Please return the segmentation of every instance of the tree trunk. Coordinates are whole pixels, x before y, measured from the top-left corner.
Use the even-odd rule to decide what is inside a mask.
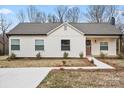
[[[3,31],[3,55],[5,55],[5,31]]]

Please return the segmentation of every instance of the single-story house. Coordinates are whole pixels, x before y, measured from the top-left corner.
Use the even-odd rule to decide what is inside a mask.
[[[70,23],[64,22],[66,23],[21,23],[19,24],[7,34],[9,38],[9,56],[12,53],[16,54],[17,57],[37,57],[35,56],[39,53],[41,53],[42,57],[63,57],[64,52],[67,52],[69,55],[69,57],[79,57],[79,54],[82,52],[85,58],[87,55],[99,56],[102,52],[103,53],[107,56],[118,56],[116,55],[120,52],[121,42],[121,38],[122,34],[114,25],[107,23]]]

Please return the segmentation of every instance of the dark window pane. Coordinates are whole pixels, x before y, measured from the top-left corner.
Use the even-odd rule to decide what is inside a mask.
[[[100,46],[100,50],[108,50],[108,46]]]
[[[70,50],[70,40],[61,40],[61,50]]]
[[[35,50],[44,50],[44,46],[42,45],[35,45]]]
[[[11,50],[20,50],[20,45],[11,45]]]
[[[62,46],[61,49],[64,50],[70,50],[70,46]]]
[[[64,44],[70,44],[70,40],[62,40],[61,43]]]
[[[100,50],[108,50],[108,42],[100,42]]]

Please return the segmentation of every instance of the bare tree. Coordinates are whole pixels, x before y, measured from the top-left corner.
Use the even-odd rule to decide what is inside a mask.
[[[0,30],[2,31],[3,39],[3,56],[5,53],[5,37],[6,33],[5,35],[6,32],[10,27],[12,23],[6,20],[8,19],[4,16],[6,15],[0,14]]]
[[[78,7],[74,7],[72,8],[71,8],[67,11],[66,16],[66,21],[69,22],[77,23],[79,21],[80,15],[80,9]]]
[[[35,22],[36,20],[37,12],[37,8],[36,7],[31,5],[31,7],[30,5],[27,9],[27,15],[30,23],[31,22]]]
[[[119,7],[114,5],[113,5],[110,5],[106,6],[106,12],[105,10],[106,14],[106,17],[105,15],[106,21],[110,22],[112,17],[117,17],[118,13],[117,14],[116,9]]]
[[[56,14],[58,18],[58,22],[59,22],[63,23],[65,20],[65,15],[68,9],[68,7],[66,6],[58,6],[56,9]]]
[[[86,11],[85,16],[88,20],[90,22],[102,23],[103,22],[109,22],[111,17],[113,17],[115,13],[115,11],[117,7],[116,6],[112,6],[98,5],[90,5],[89,7],[88,5],[87,12]]]
[[[89,22],[93,22],[100,23],[103,21],[103,17],[105,9],[105,6],[103,4],[102,6],[98,5],[97,6],[91,5],[92,6],[88,6],[87,11],[87,13],[85,15],[87,18]]]
[[[37,12],[35,22],[41,23],[45,23],[47,19],[46,16],[46,14],[45,13],[40,11],[41,12]]]
[[[41,21],[43,23],[45,23],[47,19],[47,14],[46,16],[45,12],[42,12],[42,16]]]
[[[117,25],[117,26],[122,33],[121,42],[121,52],[124,56],[124,25],[123,21],[124,17],[124,13],[122,11],[121,16],[118,16]]]
[[[57,17],[53,14],[54,15],[49,14],[47,20],[48,18],[48,23],[54,23],[58,22],[58,21]]]
[[[47,19],[46,20],[46,16],[45,12],[43,12],[38,9],[36,8],[38,7],[33,6],[29,6],[27,9],[27,15],[29,22],[36,22],[41,23],[45,23]]]
[[[18,19],[20,23],[24,23],[26,20],[26,15],[23,10],[19,10],[19,12],[17,14],[17,19]]]

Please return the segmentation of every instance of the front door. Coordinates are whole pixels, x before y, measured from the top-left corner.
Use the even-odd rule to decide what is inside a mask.
[[[91,40],[86,40],[86,55],[91,55]]]

